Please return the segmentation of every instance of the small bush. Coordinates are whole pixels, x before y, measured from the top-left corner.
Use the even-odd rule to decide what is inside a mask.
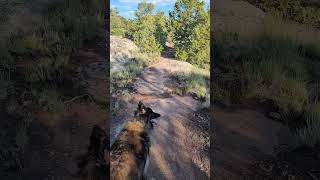
[[[212,93],[212,96],[213,102],[218,103],[222,103],[223,105],[230,106],[232,103],[231,97],[230,93],[228,89],[223,89],[219,86],[215,86],[214,84],[212,91],[211,89]]]
[[[247,96],[249,97],[256,96],[260,97],[267,98],[274,100],[283,111],[288,113],[290,109],[296,110],[301,113],[304,106],[308,99],[308,93],[306,87],[306,70],[302,60],[298,58],[289,57],[281,58],[270,57],[260,61],[256,61],[252,60],[245,63],[243,71],[244,72],[244,76],[247,81]]]
[[[111,76],[111,94],[114,95],[119,95],[119,94],[123,95],[126,91],[130,91],[132,87],[132,83],[133,79],[139,75],[143,69],[146,61],[143,57],[144,57],[142,54],[140,58],[135,58],[128,61],[124,66],[126,70],[124,71],[118,72],[114,72]]]
[[[147,53],[143,53],[139,52],[135,54],[134,55],[134,59],[138,62],[140,62],[146,65],[149,65],[154,63],[157,62],[158,58],[158,54],[156,53],[157,54]]]
[[[45,108],[45,110],[50,111],[48,112],[58,113],[63,111],[64,109],[64,104],[62,101],[60,96],[57,91],[53,90],[45,90],[41,92],[39,96],[38,103],[41,106]]]
[[[195,68],[194,70],[189,73],[183,72],[179,72],[173,75],[182,86],[176,90],[176,93],[180,95],[184,95],[186,94],[193,93],[197,95],[200,98],[204,99],[209,100],[210,93],[209,90],[209,86],[208,82],[209,72],[205,70]],[[211,102],[206,102],[209,103]]]
[[[110,77],[111,79],[110,87],[111,101],[111,105],[110,103],[112,117],[114,117],[118,111],[121,105],[120,101],[120,97],[124,100],[129,101],[131,97],[130,93],[132,92],[133,79],[139,75],[142,71],[146,63],[148,63],[151,61],[149,56],[150,55],[139,52],[135,54],[134,53],[134,58],[129,60],[128,61],[128,62],[123,65],[125,69],[124,71],[112,73]]]
[[[120,16],[117,10],[117,9],[110,8],[110,31],[111,35],[113,35],[123,37],[125,34],[126,27],[125,20],[124,18]]]
[[[140,29],[140,30],[136,32],[133,36],[134,41],[138,46],[143,53],[152,54],[159,56],[162,49],[161,45],[157,42],[156,38],[149,29]]]
[[[29,67],[25,75],[25,79],[30,82],[34,82],[43,81],[41,82],[50,81],[55,81],[55,80],[59,81],[64,79],[64,73],[67,69],[67,66],[69,61],[69,57],[65,56],[60,56],[56,58],[48,58],[50,57],[39,59],[39,62],[35,62],[29,65]]]

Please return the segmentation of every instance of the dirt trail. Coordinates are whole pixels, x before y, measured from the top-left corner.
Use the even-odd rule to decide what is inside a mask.
[[[292,147],[295,143],[292,137],[293,135],[287,127],[276,121],[266,118],[263,113],[253,109],[247,108],[240,108],[229,110],[215,106],[213,113],[214,120],[213,118],[214,144],[214,162],[213,173],[215,179],[242,179],[244,178],[253,177],[257,171],[252,168],[254,164],[261,160],[275,156],[277,151],[285,147]]]
[[[192,68],[191,64],[162,57],[158,63],[145,68],[140,77],[135,80],[134,86],[135,92],[132,99],[127,107],[128,118],[131,118],[139,100],[149,106],[156,112],[160,113],[161,117],[156,120],[156,124],[151,136],[152,144],[150,150],[150,165],[148,171],[148,179],[155,179],[159,180],[168,179],[209,179],[209,134],[196,130],[194,124],[197,120],[195,113],[199,110],[201,106],[200,102],[189,96],[179,96],[172,94],[173,90],[170,85],[170,80],[169,75],[174,72],[184,70],[188,71]],[[119,127],[111,133],[111,143],[113,142],[116,135],[123,127],[118,122],[112,121],[110,130]],[[208,121],[205,121],[205,126],[209,126]],[[123,125],[127,119],[122,121]]]

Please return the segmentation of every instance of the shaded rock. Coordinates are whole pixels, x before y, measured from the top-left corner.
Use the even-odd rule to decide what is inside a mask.
[[[280,120],[281,116],[280,113],[276,112],[269,112],[268,115],[269,118],[276,120]]]

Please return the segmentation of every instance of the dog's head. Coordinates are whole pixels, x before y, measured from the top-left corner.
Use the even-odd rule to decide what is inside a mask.
[[[155,123],[151,120],[154,119],[155,119],[161,116],[159,113],[155,113],[150,107],[146,107],[141,101],[139,101],[137,109],[135,112],[135,117],[139,119],[144,120],[144,121],[146,125],[150,125],[152,129],[153,126],[153,123]]]

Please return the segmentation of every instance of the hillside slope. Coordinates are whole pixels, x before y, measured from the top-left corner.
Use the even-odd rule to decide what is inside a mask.
[[[315,153],[305,148],[296,148],[298,144],[295,132],[291,131],[285,122],[281,121],[282,114],[278,112],[274,113],[280,118],[268,116],[274,111],[279,111],[274,107],[274,103],[270,103],[268,97],[261,100],[256,97],[252,99],[246,99],[247,92],[242,93],[246,79],[243,78],[241,63],[247,58],[251,60],[250,62],[259,62],[259,57],[250,57],[250,51],[252,46],[260,46],[260,44],[249,44],[257,39],[266,36],[260,36],[260,34],[274,32],[272,28],[278,28],[276,32],[283,32],[283,36],[288,34],[294,36],[295,40],[301,38],[305,41],[309,40],[311,36],[316,39],[320,36],[313,36],[312,30],[303,25],[293,24],[288,25],[287,29],[278,29],[284,26],[276,26],[278,21],[267,15],[264,12],[245,1],[233,0],[217,0],[213,9],[214,15],[212,19],[215,35],[214,39],[224,40],[226,41],[220,41],[216,48],[220,59],[214,61],[212,84],[224,84],[230,92],[235,94],[235,103],[226,103],[228,107],[217,103],[213,105],[213,110],[211,111],[213,140],[213,151],[211,154],[214,163],[211,171],[215,179],[313,179],[319,175],[317,166],[319,159]],[[286,45],[283,49],[279,50],[279,54],[292,51]],[[269,46],[277,46],[281,39],[281,35],[278,41],[276,40]],[[262,68],[254,68],[255,72],[265,70]],[[221,59],[226,61],[222,62],[217,62]],[[293,57],[289,63],[294,62]],[[267,57],[269,51],[265,51]],[[252,47],[258,49],[262,47]],[[271,28],[269,25],[275,25]],[[311,32],[312,35],[307,34]],[[276,76],[275,79],[280,78]]]

